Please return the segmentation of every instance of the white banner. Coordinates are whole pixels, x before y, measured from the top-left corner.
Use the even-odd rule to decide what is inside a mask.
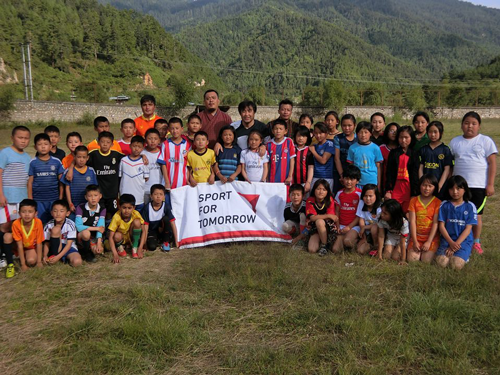
[[[173,214],[176,220],[180,248],[187,248],[198,247],[217,243],[239,241],[270,241],[289,242],[292,238],[282,231],[283,215],[286,202],[287,187],[283,184],[275,183],[252,183],[235,181],[235,182],[223,184],[218,182],[212,185],[205,183],[199,184],[194,188],[189,186],[173,189],[170,194]]]

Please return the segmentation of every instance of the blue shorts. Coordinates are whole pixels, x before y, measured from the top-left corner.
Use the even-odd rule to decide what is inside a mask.
[[[470,256],[472,251],[472,243],[468,243],[466,242],[461,244],[461,248],[452,255],[462,259],[466,262],[468,262]],[[437,251],[436,252],[436,256],[446,256],[446,249],[449,247],[447,242],[445,240],[443,245],[443,241],[441,241],[441,243]]]
[[[67,256],[73,253],[79,253],[78,250],[73,247],[70,247],[70,248],[66,253],[61,259],[61,260],[63,263],[67,263],[68,261]]]
[[[44,225],[49,221],[52,219],[51,212],[52,201],[38,201],[37,204],[37,215]]]

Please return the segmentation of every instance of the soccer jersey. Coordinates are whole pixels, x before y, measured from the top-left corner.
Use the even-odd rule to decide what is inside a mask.
[[[144,224],[144,220],[138,211],[134,210],[133,209],[130,220],[126,221],[121,217],[121,211],[116,212],[113,217],[108,229],[113,232],[120,232],[128,237],[130,230],[131,225],[135,219],[139,219],[142,225]]]
[[[155,114],[150,118],[147,118],[143,115],[138,117],[134,120],[136,128],[136,135],[139,135],[144,137],[147,130],[153,128],[154,128],[154,124],[157,120],[162,119],[161,117]]]
[[[45,161],[41,160],[37,157],[31,160],[28,174],[33,177],[32,194],[35,201],[56,201],[59,197],[59,176],[65,171],[60,160],[50,155],[49,160]]]
[[[334,142],[334,146],[337,152],[341,153],[340,154],[340,159],[343,170],[345,170],[348,164],[347,160],[349,148],[354,144],[357,143],[357,138],[356,134],[354,134],[354,138],[352,140],[348,140],[345,134],[343,133],[336,136],[335,135]]]
[[[189,142],[184,139],[178,144],[169,139],[162,144],[160,155],[159,154],[157,161],[159,164],[166,165],[167,172],[170,183],[172,189],[183,186],[187,184],[187,155],[191,147]]]
[[[164,181],[162,173],[160,164],[157,162],[160,155],[162,151],[159,150],[155,152],[151,152],[146,150],[140,153],[146,156],[149,162],[149,163],[146,167],[149,172],[149,178],[146,182],[144,188],[144,192],[148,194],[150,193],[150,188],[155,184],[164,184]]]
[[[424,166],[423,174],[430,174],[436,177],[439,182],[446,166],[453,166],[453,157],[450,148],[443,143],[442,143],[433,149],[430,144],[425,145],[419,150],[420,158],[420,164]]]
[[[119,171],[120,161],[124,155],[114,150],[110,150],[107,154],[104,154],[98,149],[89,152],[89,158],[87,165],[93,168],[96,174],[97,180],[104,199],[115,199],[118,197],[119,187]]]
[[[378,223],[378,227],[383,229],[387,229],[390,234],[397,236],[402,235],[406,237],[408,236],[409,232],[409,225],[408,221],[404,218],[403,219],[403,224],[401,228],[391,228],[388,222],[383,220],[379,220]]]
[[[261,182],[264,176],[263,177],[264,164],[269,162],[269,157],[267,151],[266,151],[265,155],[261,157],[258,150],[257,151],[253,151],[247,148],[241,152],[240,163],[244,165],[248,180],[252,182]]]
[[[71,153],[70,153],[63,158],[62,163],[64,169],[68,169],[71,165],[72,164],[74,159],[74,155]]]
[[[194,150],[189,151],[187,157],[187,166],[191,168],[193,177],[197,183],[207,182],[212,172],[212,167],[215,163],[215,156],[214,151],[210,149],[206,149],[202,154],[200,154]]]
[[[332,197],[329,207],[326,207],[326,204],[322,204],[318,205],[316,202],[316,198],[314,197],[309,197],[306,201],[306,216],[308,219],[312,216],[329,214],[334,215],[335,215],[335,202]]]
[[[349,149],[347,161],[352,163],[360,169],[361,173],[361,180],[359,181],[359,185],[363,186],[367,184],[378,184],[378,174],[377,163],[382,162],[383,158],[379,146],[378,146],[372,142],[366,145],[362,145],[358,143],[353,144]]]
[[[487,159],[490,155],[498,153],[497,147],[491,138],[478,133],[476,137],[468,139],[461,136],[453,138],[450,143],[450,148],[455,160],[453,174],[462,176],[467,180],[469,188],[486,188],[488,180],[488,166]]]
[[[218,165],[219,170],[223,176],[227,178],[234,174],[240,162],[241,149],[236,145],[231,148],[227,148],[223,147],[222,149],[216,157],[216,161]],[[216,177],[217,181],[219,179]]]
[[[306,202],[302,201],[300,204],[299,208],[295,211],[291,202],[288,202],[285,207],[284,212],[284,220],[286,221],[290,220],[296,223],[300,223],[300,215],[302,214],[306,215]]]
[[[371,211],[365,210],[364,209],[365,204],[363,200],[361,200],[357,208],[356,212],[356,216],[357,216],[365,221],[365,226],[371,225],[373,224],[377,224],[379,220],[381,211],[381,207],[376,208],[376,214],[372,214]]]
[[[63,248],[67,244],[68,240],[73,240],[71,247],[77,250],[76,240],[77,234],[75,223],[71,219],[66,218],[61,228],[61,237],[60,237]],[[55,222],[52,218],[45,226],[44,229],[45,241],[49,241],[51,237],[51,229],[55,226]]]
[[[325,164],[321,164],[315,157],[311,155],[314,165],[314,173],[313,177],[316,179],[322,178],[323,179],[333,179],[335,149],[333,141],[327,139],[322,145],[318,144],[314,145],[316,153],[322,157],[326,151],[332,155]]]
[[[12,227],[12,234],[14,241],[18,242],[22,240],[23,248],[26,249],[35,249],[38,244],[42,244],[45,239],[43,225],[40,219],[36,218],[33,219],[30,228],[28,232],[26,232],[26,229],[23,224],[21,217],[13,222]]]
[[[344,188],[338,192],[335,197],[335,201],[340,208],[339,217],[339,221],[340,225],[349,226],[356,217],[357,208],[360,202],[361,190],[356,188],[352,193],[346,193]]]
[[[66,155],[65,151],[56,147],[56,151],[55,152],[49,151],[49,155],[54,157],[58,159],[62,162],[62,161]]]
[[[85,202],[85,190],[87,186],[93,184],[97,185],[98,184],[95,172],[91,167],[86,166],[80,170],[75,166],[72,181],[68,181],[66,178],[67,172],[66,170],[61,178],[61,181],[64,185],[68,185],[70,188],[71,197],[71,201],[75,207],[84,202]]]
[[[125,156],[120,160],[119,177],[121,177],[120,184],[120,195],[127,194],[132,194],[136,200],[136,205],[140,205],[144,203],[144,194],[146,181],[149,177],[149,169],[144,165],[143,158],[140,156],[134,160],[129,156]]]
[[[416,216],[416,222],[417,238],[419,242],[426,242],[430,233],[434,217],[434,216],[438,214],[441,205],[441,201],[437,197],[432,197],[431,201],[425,205],[419,196],[411,198],[409,206],[409,212],[414,212]],[[434,240],[438,239],[437,235]]]
[[[245,128],[245,127],[241,125],[235,128],[235,137],[237,140],[238,146],[243,150],[248,149],[248,138],[251,131],[257,131],[261,133],[263,140],[270,135],[267,126],[263,123],[255,119],[253,126],[249,128]]]
[[[304,184],[307,180],[307,171],[311,161],[309,155],[311,154],[309,151],[309,147],[305,146],[303,149],[296,148],[296,158],[294,170],[293,175],[293,183]]]
[[[121,138],[118,142],[119,145],[122,153],[125,155],[130,155],[131,153],[131,149],[130,142],[126,142],[122,139]]]
[[[27,184],[29,168],[31,157],[25,152],[20,153],[15,151],[12,147],[5,147],[0,153],[0,168],[2,172],[3,193],[9,204],[15,204],[20,202],[28,197]]]
[[[296,156],[294,143],[290,138],[286,137],[279,143],[276,143],[274,139],[267,144],[267,150],[269,155],[270,163],[268,182],[285,182],[289,174],[291,160]]]
[[[83,203],[77,206],[75,214],[76,214],[75,223],[78,232],[82,232],[90,227],[104,227],[105,223],[106,209],[97,204],[96,208],[93,212],[90,208],[87,201],[87,203]],[[102,233],[96,231],[96,238],[102,238]]]
[[[458,206],[455,206],[451,201],[443,201],[440,207],[438,219],[439,222],[444,222],[446,230],[453,241],[457,240],[465,229],[467,225],[477,225],[477,213],[475,205],[471,202],[464,202]],[[466,249],[471,249],[473,244],[473,234],[472,230],[461,245],[461,248]],[[440,248],[447,248],[450,246],[443,236],[441,236]]]
[[[151,202],[142,208],[141,212],[141,216],[143,217],[145,223],[149,226],[148,230],[149,232],[158,230],[161,227],[162,219],[166,216],[170,222],[175,221],[175,219],[170,209],[164,201],[161,206],[158,210],[155,210]]]
[[[95,140],[91,141],[87,146],[87,148],[89,152],[94,150],[101,149],[96,138]],[[114,150],[121,153],[121,148],[119,144],[116,140],[114,140],[110,150]]]

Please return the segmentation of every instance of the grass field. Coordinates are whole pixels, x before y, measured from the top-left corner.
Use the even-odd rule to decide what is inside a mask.
[[[102,373],[125,374],[199,374],[203,373],[284,374],[306,373],[329,374],[500,374],[500,256],[497,231],[500,226],[500,188],[497,177],[497,195],[489,199],[484,218],[483,242],[484,256],[473,256],[461,273],[421,264],[402,266],[349,253],[321,258],[280,244],[248,243],[187,250],[173,250],[168,254],[149,252],[143,260],[126,260],[118,265],[111,264],[108,258],[100,258],[98,263],[76,269],[60,264],[19,274],[9,281],[0,276],[0,373],[5,374],[87,374]],[[492,120],[483,122],[482,131],[498,142],[500,138],[500,123]],[[458,121],[446,122],[445,142],[460,133]],[[9,129],[0,131],[0,146],[8,145]],[[92,138],[93,130],[90,126],[82,131],[87,142]],[[63,127],[63,137],[75,127]]]

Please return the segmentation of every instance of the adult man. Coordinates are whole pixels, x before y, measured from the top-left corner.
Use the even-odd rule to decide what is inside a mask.
[[[154,96],[150,95],[144,95],[140,101],[143,115],[138,117],[134,120],[136,127],[136,134],[144,137],[147,130],[154,127],[155,120],[161,119],[162,118],[155,113],[156,105],[156,101]]]
[[[254,102],[249,100],[245,100],[238,105],[238,111],[241,117],[240,125],[236,128],[235,133],[238,145],[242,150],[248,149],[248,137],[251,132],[257,130],[263,135],[263,139],[269,136],[268,127],[263,123],[255,119],[255,114],[257,110],[257,106]]]
[[[217,91],[210,89],[204,93],[204,100],[205,110],[197,114],[202,120],[202,130],[208,134],[209,143],[208,147],[212,149],[217,141],[220,129],[224,126],[232,123],[231,117],[223,111],[219,109],[220,100]]]
[[[284,99],[279,103],[279,107],[278,111],[279,115],[279,118],[272,121],[267,124],[269,133],[271,134],[272,126],[275,121],[279,119],[284,120],[287,124],[287,134],[286,136],[291,138],[295,132],[299,124],[291,120],[292,113],[293,109],[293,102],[288,99]]]

